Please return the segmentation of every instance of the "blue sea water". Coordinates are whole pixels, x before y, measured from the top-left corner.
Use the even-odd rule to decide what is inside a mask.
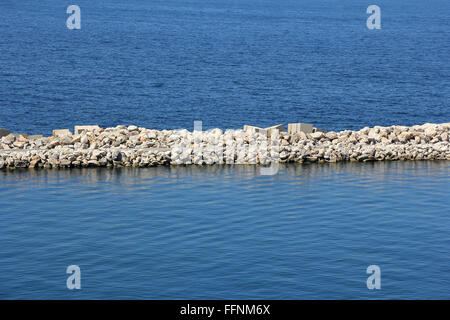
[[[180,167],[176,168],[0,171],[0,299],[151,298],[237,298],[299,299],[362,298],[377,299],[450,298],[450,163],[446,161],[359,164],[285,165],[276,176],[260,176],[255,166]],[[450,2],[446,0],[424,1],[376,0],[382,11],[382,30],[366,29],[367,3],[359,1],[230,0],[98,1],[77,0],[67,4],[56,0],[28,1],[1,0],[0,5],[0,127],[31,134],[50,134],[53,128],[71,128],[78,123],[103,125],[134,124],[151,128],[193,128],[193,120],[203,120],[203,127],[238,128],[246,123],[262,126],[299,121],[310,122],[326,130],[358,129],[367,126],[450,121]],[[76,264],[82,269],[82,289],[71,291],[66,288],[67,266]],[[81,6],[82,30],[69,30],[65,27],[68,4]],[[377,264],[381,269],[381,290],[366,289],[366,267]]]
[[[95,0],[78,0],[73,2],[81,7],[81,30],[68,30],[66,24],[68,3],[55,0],[1,0],[0,6],[0,126],[19,132],[49,135],[54,128],[72,128],[77,124],[98,124],[102,126],[114,126],[118,124],[134,124],[151,128],[193,128],[193,120],[202,120],[205,128],[240,128],[244,123],[263,126],[292,122],[310,122],[326,130],[358,129],[366,126],[399,124],[404,125],[450,121],[450,2],[446,0],[377,0],[382,16],[382,30],[369,30],[366,25],[368,2],[356,0],[319,0],[315,1],[283,0]]]
[[[449,200],[450,180],[450,162],[412,162],[357,164],[290,165],[282,167],[278,175],[262,177],[254,166],[167,167],[138,169],[30,170],[14,172],[0,171],[0,298],[55,298],[74,299],[82,298],[211,299],[327,299],[336,298],[355,299],[364,298],[373,299],[450,298],[450,232]],[[81,291],[66,289],[66,267],[77,264],[81,270]],[[366,267],[377,264],[381,270],[381,290],[367,290]]]

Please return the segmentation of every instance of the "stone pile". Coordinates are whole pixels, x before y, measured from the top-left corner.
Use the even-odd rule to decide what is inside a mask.
[[[155,130],[132,126],[119,126],[105,129],[97,127],[79,127],[74,135],[68,130],[56,130],[52,137],[28,136],[24,134],[9,134],[0,138],[0,169],[29,168],[115,167],[144,167],[164,165],[256,164],[267,165],[275,161],[284,163],[291,162],[302,163],[315,162],[364,161],[399,160],[450,160],[450,149],[449,145],[450,123],[417,125],[410,127],[400,126],[364,128],[358,131],[325,132],[318,130],[299,131],[293,126],[291,132],[285,132],[283,126],[277,126],[268,130],[253,130],[248,127],[244,130],[227,130],[215,129],[207,131],[169,130]]]

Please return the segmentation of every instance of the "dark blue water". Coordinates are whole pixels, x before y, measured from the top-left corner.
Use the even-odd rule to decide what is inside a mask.
[[[82,29],[73,31],[65,28],[67,3],[55,0],[1,0],[0,8],[0,126],[21,132],[49,134],[53,128],[70,128],[76,124],[97,123],[103,126],[134,124],[154,128],[193,128],[193,120],[203,120],[204,127],[237,128],[246,123],[264,126],[297,121],[310,122],[322,128],[336,130],[361,128],[367,125],[409,125],[430,122],[448,122],[450,118],[450,2],[446,0],[378,0],[382,15],[382,30],[373,31],[366,28],[368,2],[331,0],[306,1],[292,0],[222,0],[215,1],[194,0],[120,0],[74,1],[81,8]]]
[[[247,166],[130,169],[116,170],[55,170],[0,172],[0,298],[270,298],[274,299],[377,298],[450,298],[450,211],[450,162],[399,162],[367,164],[330,164],[281,167],[279,175],[261,177],[255,167]],[[81,291],[71,291],[66,288],[66,267],[74,264],[81,267]],[[369,291],[366,286],[366,267],[374,264],[381,268],[381,290]]]

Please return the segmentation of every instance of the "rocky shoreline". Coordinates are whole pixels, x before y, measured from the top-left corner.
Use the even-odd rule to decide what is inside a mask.
[[[55,130],[52,137],[28,136],[24,134],[7,134],[0,138],[0,169],[35,168],[120,167],[146,167],[172,165],[253,164],[266,166],[273,162],[288,163],[300,163],[356,161],[437,160],[450,160],[449,138],[450,134],[450,123],[443,124],[428,124],[412,126],[366,127],[358,131],[345,130],[337,132],[315,129],[310,132],[299,131],[286,133],[283,126],[276,126],[271,130],[247,126],[245,130],[227,130],[215,129],[207,131],[169,130],[155,130],[132,126],[119,126],[111,128],[94,128],[75,129],[73,134],[67,130]]]

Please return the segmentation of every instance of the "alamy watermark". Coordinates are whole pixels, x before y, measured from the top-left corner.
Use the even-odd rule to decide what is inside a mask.
[[[81,29],[81,10],[79,6],[77,5],[71,5],[67,8],[66,13],[71,15],[66,19],[66,25],[68,29],[72,30],[77,29],[77,30]]]
[[[267,130],[251,130],[247,131],[239,130],[227,130],[224,132],[219,129],[215,129],[207,131],[203,131],[202,126],[202,121],[194,121],[194,129],[192,133],[185,130],[179,130],[169,138],[174,142],[171,148],[171,163],[176,165],[203,164],[207,165],[216,164],[259,164],[265,166],[269,166],[260,168],[260,175],[276,175],[279,169],[279,148],[280,138],[278,129],[271,129],[269,134]]]
[[[367,8],[366,13],[372,15],[367,18],[366,25],[368,29],[372,30],[377,29],[381,29],[381,10],[379,6],[375,5],[371,5]]]
[[[77,290],[81,289],[81,270],[79,266],[77,265],[71,265],[67,267],[66,272],[66,273],[71,275],[67,278],[66,285],[69,290],[77,289]]]
[[[73,30],[77,30],[81,29],[81,8],[77,5],[71,5],[67,7],[66,13],[71,15],[66,19],[66,25],[68,29]],[[367,18],[366,23],[367,28],[371,30],[377,29],[381,29],[381,8],[377,5],[371,5],[367,8],[366,13],[371,15]]]
[[[377,289],[377,290],[381,289],[381,270],[379,266],[377,265],[371,265],[367,267],[366,272],[366,273],[371,275],[367,278],[366,284],[368,289],[370,290]]]

